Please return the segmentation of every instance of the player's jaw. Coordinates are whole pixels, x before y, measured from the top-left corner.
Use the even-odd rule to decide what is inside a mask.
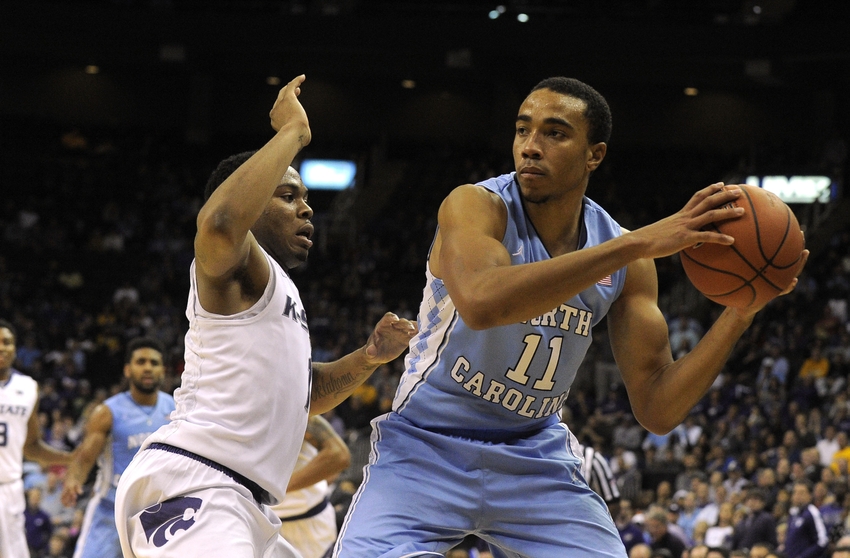
[[[132,377],[131,381],[135,389],[144,394],[151,394],[156,392],[160,387],[162,383],[162,376],[153,374],[142,374],[136,377]]]
[[[9,348],[5,347],[0,348],[0,372],[11,368],[14,363],[16,356],[14,345]]]
[[[297,246],[301,246],[307,253],[313,244],[312,239],[314,232],[314,227],[308,219],[304,224],[298,227],[293,236],[293,243]]]

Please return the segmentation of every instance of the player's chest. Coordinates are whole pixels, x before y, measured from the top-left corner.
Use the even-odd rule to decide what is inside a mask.
[[[23,421],[28,420],[35,402],[33,396],[25,390],[12,385],[8,385],[0,389],[0,421],[9,421],[17,419]]]

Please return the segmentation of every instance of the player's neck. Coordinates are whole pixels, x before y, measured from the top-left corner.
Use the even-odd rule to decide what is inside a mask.
[[[583,203],[553,203],[537,204],[527,204],[527,212],[538,235],[551,256],[556,256],[577,250],[581,229],[581,218]]]
[[[1,386],[8,382],[11,376],[11,368],[8,368],[4,370],[0,370],[0,386]]]
[[[136,389],[130,388],[130,394],[131,398],[139,405],[146,406],[154,406],[157,402],[157,390],[150,394],[144,393]]]

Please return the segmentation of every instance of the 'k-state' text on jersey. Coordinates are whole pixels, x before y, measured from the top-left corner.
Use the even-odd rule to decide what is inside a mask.
[[[12,369],[10,377],[6,383],[0,386],[0,483],[4,484],[22,479],[23,470],[23,449],[26,441],[29,419],[37,403],[38,389],[36,381],[30,377]]]
[[[190,327],[185,337],[185,367],[180,388],[175,391],[176,410],[172,415],[172,421],[149,437],[146,443],[161,442],[190,451],[225,466],[257,483],[278,501],[282,500],[298,456],[308,420],[311,379],[311,349],[306,314],[296,286],[281,266],[263,251],[270,267],[270,280],[261,299],[248,310],[229,316],[216,315],[203,310],[198,299],[194,261],[190,270],[190,292],[186,312]]]
[[[158,391],[156,404],[152,406],[142,406],[134,401],[129,391],[125,391],[109,398],[103,403],[109,408],[113,418],[111,433],[106,447],[98,458],[98,472],[94,490],[103,499],[114,502],[118,480],[147,437],[160,427],[168,423],[171,412],[175,409],[174,400],[170,394]]]
[[[559,412],[592,339],[592,328],[602,319],[623,288],[627,271],[623,268],[545,314],[524,322],[476,331],[469,328],[458,313],[442,281],[433,276],[428,265],[426,269],[426,284],[418,318],[420,332],[412,340],[405,361],[406,369],[394,399],[393,410],[417,426],[428,429],[452,431],[474,437],[469,431],[490,431],[525,432],[559,421]],[[489,179],[479,184],[500,196],[507,207],[507,228],[502,242],[511,256],[512,266],[551,259],[524,210],[514,173]],[[621,228],[599,205],[585,197],[582,213],[580,249],[594,246],[621,235]]]

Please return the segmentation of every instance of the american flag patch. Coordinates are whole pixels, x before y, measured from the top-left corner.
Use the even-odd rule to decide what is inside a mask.
[[[607,275],[607,276],[597,282],[597,285],[604,286],[612,286],[612,277],[611,275]]]

